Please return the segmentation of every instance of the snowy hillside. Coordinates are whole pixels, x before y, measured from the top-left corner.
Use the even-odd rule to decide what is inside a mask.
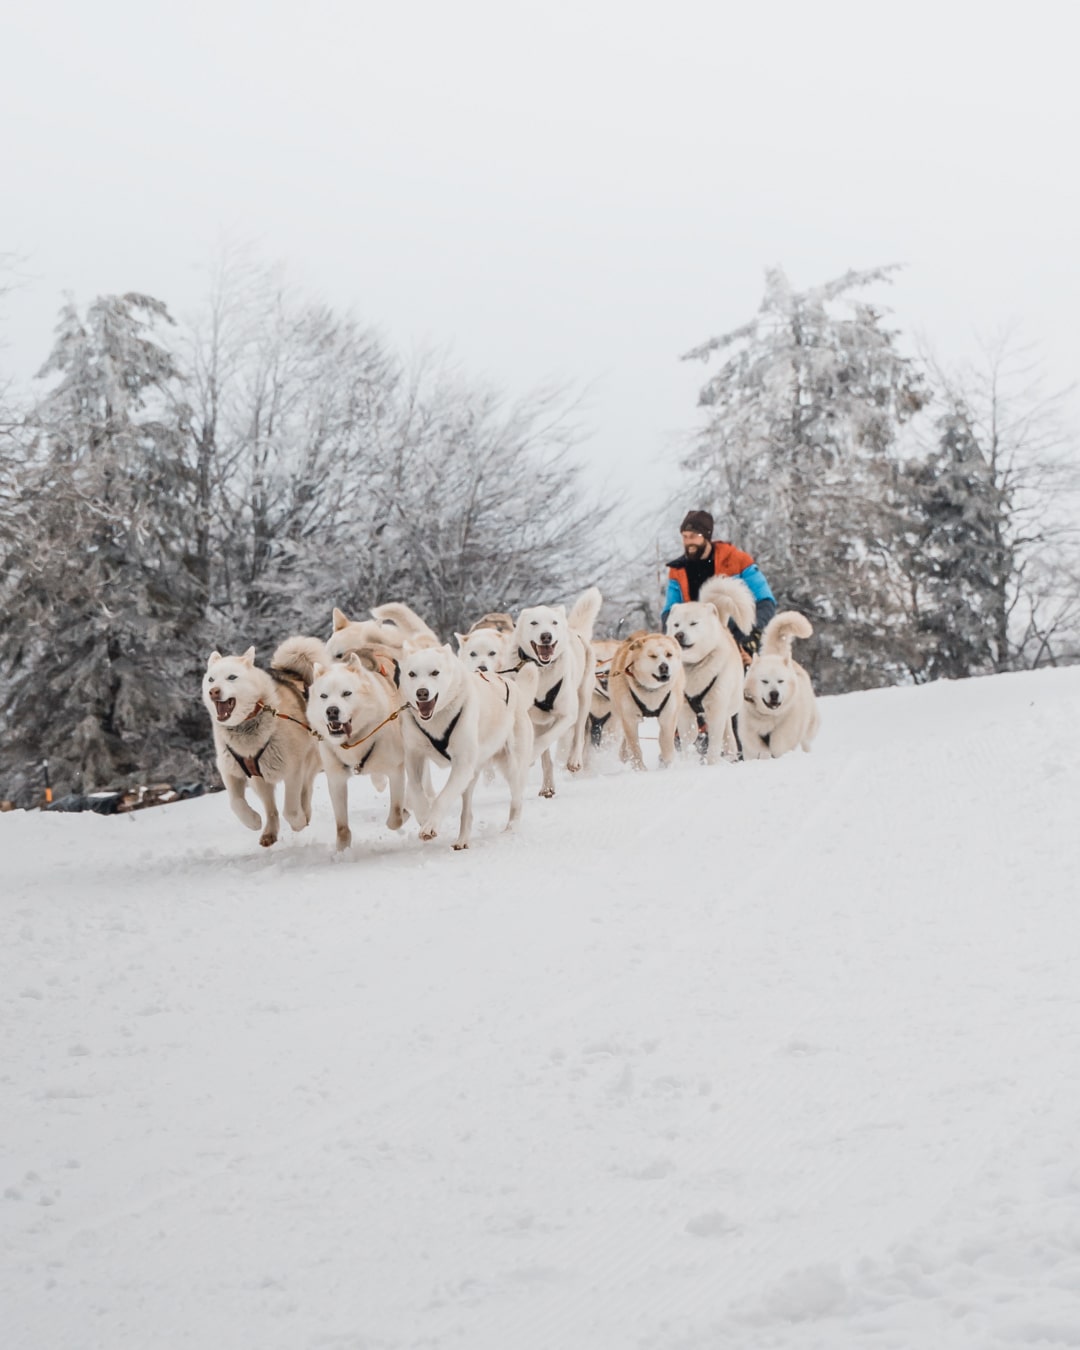
[[[383,827],[384,806],[366,781],[352,783],[354,850],[338,857],[322,779],[313,828],[264,852],[218,795],[123,817],[0,815],[0,1302],[4,1350],[727,1350],[1076,1346],[1080,1340],[1080,1010],[1077,826],[1080,803],[1080,668],[823,700],[823,728],[812,756],[636,775],[611,762],[541,802],[532,785],[519,834],[506,837],[502,786],[478,790],[474,847],[464,854]]]

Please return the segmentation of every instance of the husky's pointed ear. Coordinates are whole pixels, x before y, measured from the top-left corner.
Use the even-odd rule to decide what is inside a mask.
[[[354,650],[350,650],[346,655],[342,664],[351,670],[359,672],[370,669],[368,662],[361,654]]]
[[[350,621],[338,607],[333,608],[333,631],[336,632],[349,625]]]
[[[254,645],[251,645],[240,659],[245,663],[243,664],[254,665],[256,649]]]
[[[456,632],[454,635],[457,641],[459,652],[464,648],[468,640],[468,634],[463,634]]]
[[[565,604],[561,604],[555,607],[554,606],[556,612],[560,615],[564,622],[567,620],[567,612]]]
[[[221,660],[221,653],[215,650],[210,655],[207,662],[207,670],[215,663]]]
[[[326,667],[321,663],[317,661],[313,663],[312,670],[312,683],[318,680],[322,675],[326,673]]]

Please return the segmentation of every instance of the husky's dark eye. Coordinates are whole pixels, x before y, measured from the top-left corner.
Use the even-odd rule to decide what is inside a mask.
[[[320,698],[325,701],[328,700],[328,693],[324,692],[320,694]]]
[[[349,689],[344,689],[341,693],[341,698],[346,698],[351,697],[353,691]]]
[[[232,673],[227,676],[228,681],[234,681],[239,677],[234,673]]]
[[[413,671],[408,671],[408,678],[412,679],[416,679],[416,673]]]
[[[430,672],[430,677],[433,678],[438,677],[440,673],[438,669],[435,669]]]

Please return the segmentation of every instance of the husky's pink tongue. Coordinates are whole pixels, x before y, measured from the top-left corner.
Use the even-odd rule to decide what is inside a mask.
[[[417,708],[423,720],[429,720],[434,712],[438,695],[433,699],[425,701],[417,700]]]
[[[221,700],[217,700],[215,704],[217,718],[219,722],[224,722],[231,716],[235,708],[235,698]]]
[[[533,643],[534,650],[539,660],[545,664],[551,661],[555,654],[555,648],[554,644],[539,644]]]

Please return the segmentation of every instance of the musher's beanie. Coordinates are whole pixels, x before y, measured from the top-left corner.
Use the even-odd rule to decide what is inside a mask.
[[[680,527],[680,532],[688,531],[702,534],[707,540],[711,540],[714,526],[713,516],[704,510],[691,510],[686,515]]]

